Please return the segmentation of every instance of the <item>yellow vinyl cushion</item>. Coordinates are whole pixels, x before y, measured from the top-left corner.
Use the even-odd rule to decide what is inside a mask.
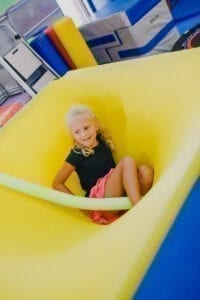
[[[137,160],[138,164],[145,163],[151,164],[155,169],[155,181],[152,189],[143,197],[139,203],[111,225],[103,226],[94,224],[77,209],[64,207],[43,201],[36,197],[29,196],[0,186],[0,234],[1,238],[0,257],[0,298],[8,300],[79,299],[111,300],[130,299],[136,290],[193,184],[199,174],[200,164],[200,120],[199,116],[200,106],[199,94],[200,74],[200,47],[192,50],[187,50],[72,71],[62,78],[50,84],[44,89],[6,126],[0,130],[0,172],[49,188],[56,173],[62,164],[71,146],[71,139],[65,127],[65,114],[72,103],[83,103],[89,105],[109,130],[117,146],[116,161],[120,160],[125,155],[131,155]],[[81,198],[82,193],[76,176],[72,176],[69,187]]]
[[[53,28],[56,34],[66,50],[73,62],[76,66],[78,68],[82,68],[90,66],[94,66],[98,64],[97,63],[94,57],[86,43],[79,30],[75,25],[73,21],[70,17],[63,17],[53,23]]]

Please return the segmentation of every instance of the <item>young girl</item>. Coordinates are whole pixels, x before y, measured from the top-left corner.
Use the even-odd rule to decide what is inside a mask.
[[[71,194],[72,193],[65,183],[74,170],[79,176],[81,186],[86,193],[86,196],[94,198],[128,196],[134,206],[144,194],[146,194],[151,187],[153,182],[154,171],[150,166],[144,165],[137,167],[135,160],[131,157],[127,156],[122,159],[117,165],[115,162],[112,153],[115,150],[113,141],[105,130],[99,123],[94,114],[89,107],[82,105],[73,105],[67,115],[67,125],[72,136],[74,145],[61,168],[57,174],[53,182],[53,188],[59,191]],[[118,211],[109,212],[105,211],[88,211],[87,213],[95,223],[102,224],[109,224],[121,216],[124,212]]]

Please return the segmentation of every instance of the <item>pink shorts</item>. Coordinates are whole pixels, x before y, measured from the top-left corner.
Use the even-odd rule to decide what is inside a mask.
[[[111,212],[107,211],[90,211],[90,216],[93,222],[99,224],[109,224],[111,223],[120,217],[124,212],[122,211]],[[96,185],[91,188],[89,196],[91,198],[103,198],[105,193],[105,187],[108,176],[112,173],[113,169],[112,167],[109,172],[103,177],[98,179]]]
[[[105,193],[105,187],[107,179],[112,172],[113,170],[113,168],[111,168],[109,172],[103,177],[99,178],[96,183],[95,186],[92,187],[90,191],[89,197],[94,198],[103,198]]]

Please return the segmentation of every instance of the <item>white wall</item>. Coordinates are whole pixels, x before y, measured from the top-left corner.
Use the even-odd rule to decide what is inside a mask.
[[[64,14],[64,15],[69,16],[72,18],[76,25],[77,26],[83,25],[83,24],[87,23],[92,20],[92,14],[87,4],[87,0],[85,3],[83,0],[56,0],[58,4],[62,10]]]

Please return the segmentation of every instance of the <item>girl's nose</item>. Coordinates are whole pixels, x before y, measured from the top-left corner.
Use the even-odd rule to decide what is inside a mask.
[[[84,130],[81,130],[80,135],[82,137],[86,136],[84,135],[86,134]]]

